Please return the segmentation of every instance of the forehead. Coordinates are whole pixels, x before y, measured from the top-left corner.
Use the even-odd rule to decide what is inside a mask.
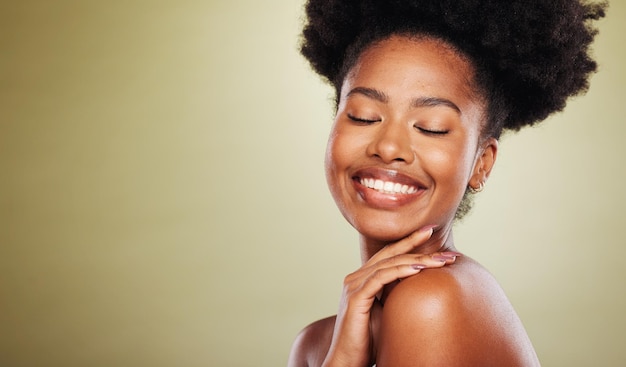
[[[460,103],[464,100],[482,104],[482,94],[478,90],[474,81],[475,70],[469,58],[444,41],[429,37],[393,36],[368,46],[361,54],[354,65],[345,78],[342,88],[342,100],[352,87],[369,87],[380,89],[398,99],[426,96],[458,99]]]

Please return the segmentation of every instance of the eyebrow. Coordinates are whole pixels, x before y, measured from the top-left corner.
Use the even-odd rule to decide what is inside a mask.
[[[442,106],[451,108],[461,115],[461,109],[454,103],[448,99],[435,97],[419,97],[412,100],[411,105],[412,108],[431,107]],[[349,97],[355,94],[359,94],[383,103],[388,103],[389,97],[383,92],[372,88],[362,87],[356,87],[347,93],[346,97]]]
[[[434,97],[421,97],[413,100],[411,106],[415,108],[424,107],[428,107],[443,106],[448,107],[454,110],[461,115],[461,111],[459,107],[451,101],[447,99]]]
[[[362,87],[356,87],[349,91],[346,97],[349,97],[355,94],[359,94],[363,95],[367,97],[383,103],[388,103],[389,99],[387,95],[383,92],[372,88]]]

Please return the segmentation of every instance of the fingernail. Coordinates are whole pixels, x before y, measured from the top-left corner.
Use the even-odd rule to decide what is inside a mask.
[[[457,256],[462,256],[462,253],[461,253],[454,251],[446,251],[441,253],[444,255]]]
[[[434,225],[428,225],[423,227],[418,231],[423,232],[432,232],[437,225],[436,225],[432,224]]]
[[[414,264],[410,266],[412,267],[412,268],[416,270],[418,270],[425,269],[426,267],[425,265],[421,264]]]
[[[439,261],[455,260],[455,256],[448,256],[441,254],[437,255],[433,255],[432,258],[433,259]]]

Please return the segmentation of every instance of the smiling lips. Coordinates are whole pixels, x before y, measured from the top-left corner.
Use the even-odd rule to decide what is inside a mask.
[[[416,187],[405,184],[377,179],[369,178],[360,178],[360,184],[368,188],[376,190],[379,192],[387,194],[412,194],[417,192],[418,190]]]
[[[397,171],[377,168],[368,168],[357,171],[352,178],[357,192],[360,198],[371,207],[383,209],[393,209],[409,203],[421,196],[421,195],[427,188],[414,179]]]

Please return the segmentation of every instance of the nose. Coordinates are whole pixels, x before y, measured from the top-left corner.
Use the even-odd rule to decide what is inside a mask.
[[[377,130],[367,148],[367,152],[368,156],[380,158],[384,163],[400,162],[411,163],[415,160],[415,155],[411,145],[410,132],[402,123],[396,122],[386,121],[379,125]]]

